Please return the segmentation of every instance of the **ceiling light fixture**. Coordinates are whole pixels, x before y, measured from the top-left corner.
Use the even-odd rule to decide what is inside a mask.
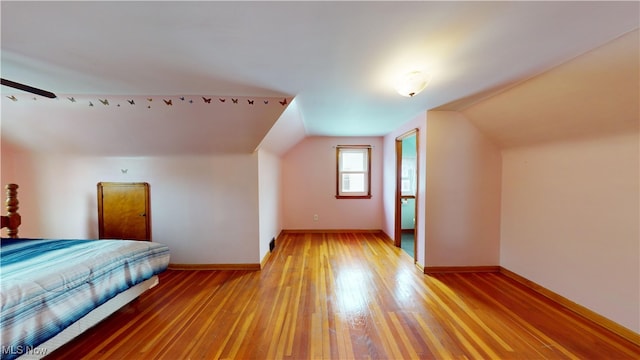
[[[408,97],[413,97],[424,89],[428,84],[430,80],[430,75],[424,73],[419,71],[413,71],[406,74],[399,78],[396,86],[396,90],[400,95]]]

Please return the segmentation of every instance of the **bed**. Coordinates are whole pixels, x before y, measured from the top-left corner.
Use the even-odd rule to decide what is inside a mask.
[[[37,359],[42,358],[138,297],[142,293],[158,284],[158,274],[166,270],[169,262],[169,250],[167,246],[154,242],[126,240],[18,239],[18,228],[22,219],[18,213],[17,185],[11,183],[7,188],[7,215],[2,217],[2,228],[6,227],[8,238],[1,238],[0,267],[0,328],[1,348],[0,359]]]

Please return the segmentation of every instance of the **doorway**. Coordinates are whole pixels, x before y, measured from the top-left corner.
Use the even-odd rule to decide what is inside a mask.
[[[418,194],[417,190],[418,178],[418,129],[416,128],[396,138],[396,172],[395,237],[394,242],[396,246],[401,248],[417,262],[417,241],[416,243],[418,215],[417,214]]]

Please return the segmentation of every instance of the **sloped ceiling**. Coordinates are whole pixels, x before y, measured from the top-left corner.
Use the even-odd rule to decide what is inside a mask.
[[[640,124],[640,33],[636,30],[623,36],[616,40],[533,78],[522,82],[492,97],[468,107],[462,111],[465,116],[503,148],[530,145],[560,140],[609,135],[624,132],[638,132]]]
[[[306,135],[357,136],[383,136],[423,111],[439,107],[459,111],[524,79],[529,79],[638,28],[639,2],[225,2],[1,2],[1,77],[56,92],[59,100],[32,100],[32,96],[2,86],[2,141],[21,142],[20,146],[41,147],[44,141],[55,142],[62,148],[81,153],[100,153],[127,138],[139,142],[120,149],[148,153],[199,153],[240,151],[227,143],[257,129],[241,151],[252,151],[287,107],[265,114],[248,105],[224,108],[234,113],[215,115],[198,102],[199,111],[183,106],[180,97],[262,99],[296,99],[298,121],[303,123]],[[412,98],[399,97],[392,88],[395,77],[416,68],[434,74],[428,89]],[[129,114],[124,101],[132,98],[139,104],[152,97],[156,103],[171,98],[173,107],[135,108],[138,113]],[[101,116],[110,117],[100,129],[87,125]],[[50,129],[40,137],[27,129]],[[97,99],[111,99],[108,109]],[[121,101],[120,109],[112,105]]]
[[[3,99],[2,138],[17,146],[40,152],[102,156],[157,156],[241,153],[253,153],[290,103],[291,98],[250,97],[150,96],[94,96],[76,95],[55,99],[40,98],[30,95]]]

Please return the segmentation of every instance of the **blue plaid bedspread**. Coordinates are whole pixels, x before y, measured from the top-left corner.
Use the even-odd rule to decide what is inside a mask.
[[[37,239],[2,239],[0,250],[0,333],[2,350],[1,359],[11,359],[17,357],[15,349],[25,349],[34,348],[51,338],[82,317],[121,292],[166,270],[169,262],[169,251],[168,246],[153,242],[122,240],[59,240]]]

